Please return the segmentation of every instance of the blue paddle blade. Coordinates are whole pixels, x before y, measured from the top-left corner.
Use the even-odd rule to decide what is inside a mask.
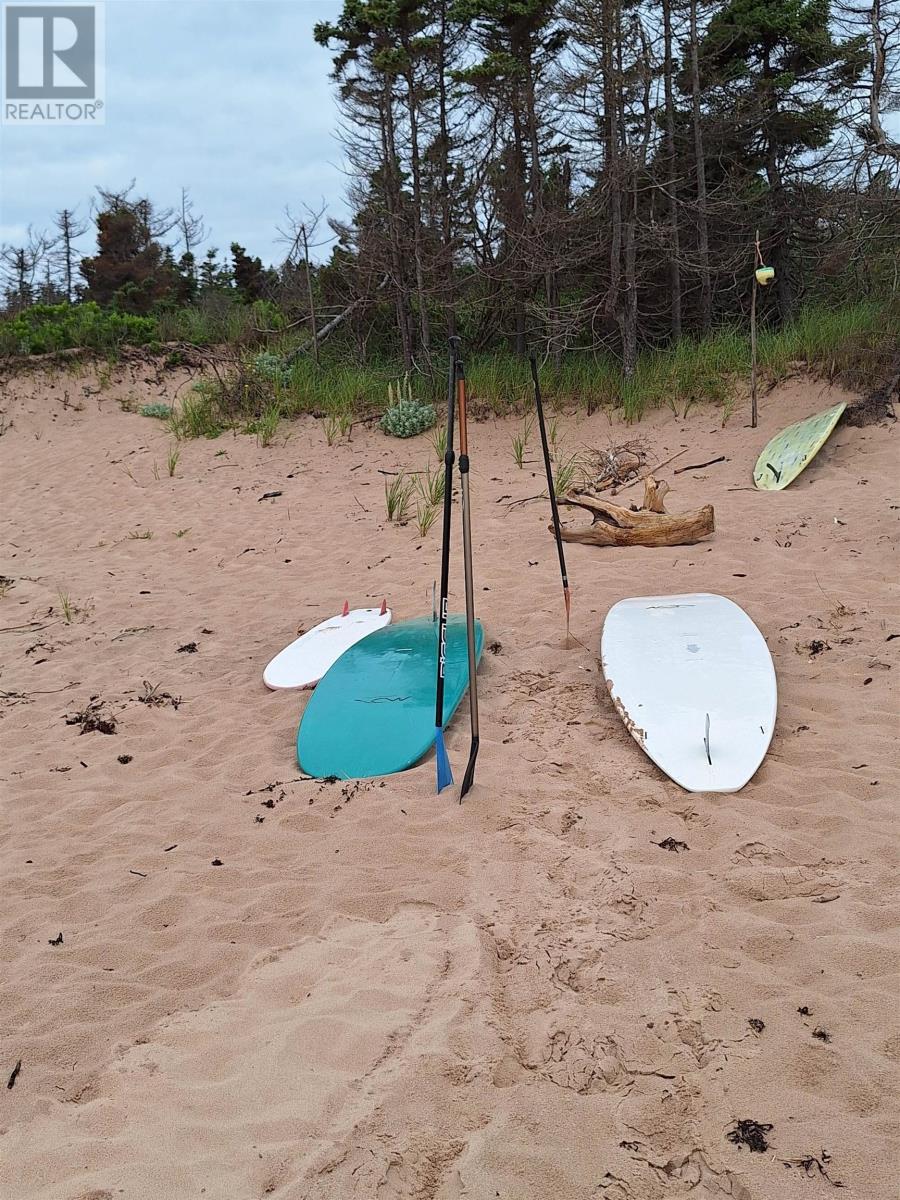
[[[437,772],[437,792],[439,793],[446,787],[453,783],[452,772],[444,740],[443,730],[437,726],[435,733],[436,766]]]

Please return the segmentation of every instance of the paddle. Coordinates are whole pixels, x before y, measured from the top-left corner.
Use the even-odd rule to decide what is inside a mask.
[[[469,481],[469,459],[467,445],[467,420],[465,378],[464,366],[457,353],[455,361],[456,371],[460,450],[459,465],[461,489],[468,659],[471,738],[469,757],[460,792],[460,803],[472,786],[479,745],[479,729],[477,691],[477,663],[472,562],[471,523]]]
[[[559,515],[546,431],[536,359],[533,352],[530,356],[530,365],[534,388],[536,405],[546,473],[553,523],[563,587],[566,616],[566,637],[569,638],[570,614],[570,593],[560,528]]]
[[[452,505],[452,480],[455,457],[454,448],[454,406],[456,387],[456,365],[458,354],[458,339],[453,336],[450,340],[450,359],[448,373],[448,399],[447,438],[444,458],[445,474],[443,508],[442,551],[440,587],[440,604],[438,618],[438,644],[435,721],[435,737],[437,793],[453,782],[452,772],[444,741],[443,726],[443,716],[446,652],[446,636],[448,609],[449,563]]]

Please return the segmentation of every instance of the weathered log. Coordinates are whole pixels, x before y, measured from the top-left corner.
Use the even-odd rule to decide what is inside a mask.
[[[562,538],[567,541],[588,544],[626,546],[632,545],[653,546],[669,546],[694,543],[710,535],[715,529],[714,508],[710,505],[682,514],[669,514],[665,510],[663,501],[669,486],[649,476],[645,480],[644,507],[636,511],[609,502],[591,493],[572,490],[560,499],[560,503],[586,509],[592,514],[593,522],[590,528],[579,530],[562,528]]]

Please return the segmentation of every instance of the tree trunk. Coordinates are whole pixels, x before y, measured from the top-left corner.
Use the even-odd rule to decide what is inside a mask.
[[[609,260],[610,274],[608,291],[604,307],[608,315],[618,309],[621,273],[622,227],[622,185],[619,146],[619,91],[616,80],[616,61],[614,55],[616,35],[618,0],[603,0],[602,17],[602,42],[601,53],[603,76],[604,113],[603,117],[605,152],[604,177],[608,187],[610,199],[610,245]]]
[[[637,512],[588,493],[572,491],[560,499],[560,503],[586,509],[593,515],[593,524],[587,529],[576,530],[563,528],[560,533],[565,541],[608,546],[670,546],[696,543],[715,531],[714,508],[710,505],[682,514],[670,514],[665,511],[663,499],[668,489],[665,483],[658,483],[651,475],[645,478],[644,506]]]
[[[701,280],[700,314],[702,331],[705,335],[710,331],[712,318],[710,266],[709,261],[709,241],[707,207],[707,193],[704,150],[701,117],[701,97],[699,67],[699,38],[697,22],[697,0],[690,0],[689,14],[690,20],[690,57],[693,137],[696,173],[697,218],[698,230],[698,252]]]
[[[419,309],[419,328],[422,348],[427,356],[430,348],[430,333],[424,277],[422,234],[422,199],[418,133],[418,115],[415,88],[414,72],[411,63],[406,78],[410,127],[410,145],[413,192],[413,246],[417,302]],[[411,53],[407,44],[405,48],[408,57]]]
[[[620,322],[622,336],[623,370],[626,379],[632,378],[636,369],[638,348],[637,341],[638,303],[635,267],[636,259],[635,240],[637,212],[637,182],[635,176],[629,206],[629,214],[625,223],[624,252],[624,279],[622,311]]]
[[[673,70],[671,0],[662,0],[662,10],[664,26],[664,72],[666,157],[667,163],[666,184],[669,220],[670,257],[669,262],[670,308],[671,337],[677,341],[681,336],[682,323],[681,306],[680,245],[675,142],[675,112],[673,88]]]
[[[388,236],[394,281],[396,317],[405,370],[412,370],[413,360],[407,316],[409,307],[400,237],[400,187],[394,127],[392,83],[390,77],[385,76],[381,113],[381,130],[384,164],[386,209],[389,223]]]
[[[437,66],[438,88],[441,193],[440,198],[441,220],[441,265],[444,284],[447,329],[448,337],[456,335],[456,321],[454,303],[454,293],[452,238],[452,222],[449,177],[450,138],[447,105],[446,55],[447,41],[447,0],[442,0],[440,15],[440,29]]]
[[[308,249],[308,240],[306,227],[303,223],[301,230],[304,252],[305,273],[310,316],[310,327],[314,359],[318,365],[319,354],[316,313]]]

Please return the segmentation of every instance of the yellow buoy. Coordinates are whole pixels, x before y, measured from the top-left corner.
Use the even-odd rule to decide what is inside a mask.
[[[774,279],[775,271],[773,267],[767,266],[761,266],[756,269],[755,274],[757,282],[762,286],[766,286]]]

